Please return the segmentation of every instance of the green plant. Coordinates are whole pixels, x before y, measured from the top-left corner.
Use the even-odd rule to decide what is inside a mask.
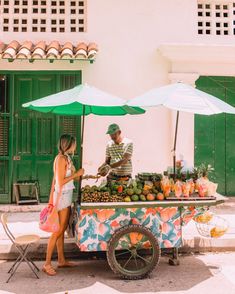
[[[204,177],[208,177],[209,174],[214,171],[214,168],[209,164],[207,165],[203,163],[197,167],[194,168],[193,173],[196,179],[197,178]]]

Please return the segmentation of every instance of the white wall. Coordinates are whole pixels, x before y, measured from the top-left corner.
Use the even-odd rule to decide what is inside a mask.
[[[52,64],[46,61],[37,61],[31,64],[26,61],[17,61],[10,63],[0,60],[0,69],[48,70],[61,69],[82,69],[83,81],[120,96],[124,98],[129,99],[144,92],[153,87],[157,87],[170,82],[167,74],[172,71],[180,71],[185,66],[185,71],[193,71],[195,67],[187,68],[187,64],[181,62],[172,67],[171,62],[162,56],[157,49],[162,43],[191,43],[195,44],[203,42],[207,43],[216,41],[220,42],[225,38],[215,37],[205,38],[197,35],[197,0],[150,0],[146,1],[136,0],[88,0],[88,33],[64,34],[2,34],[1,38],[7,43],[13,39],[20,41],[28,39],[36,42],[42,39],[49,41],[56,39],[62,42],[67,41],[95,41],[99,47],[99,53],[94,64],[76,62],[72,64],[65,61],[56,61]],[[91,116],[86,119],[85,150],[84,162],[87,173],[95,173],[98,166],[104,160],[107,137],[105,133],[109,123],[115,122],[120,124],[124,134],[134,140],[134,155],[133,160],[135,172],[147,170],[152,171],[163,171],[171,162],[171,150],[173,145],[174,123],[174,116],[166,109],[151,109],[145,115],[133,117],[95,117]],[[189,164],[193,164],[193,119],[191,115],[183,114],[180,118],[178,146],[178,154],[184,154],[184,158]],[[228,44],[234,40],[226,38]]]

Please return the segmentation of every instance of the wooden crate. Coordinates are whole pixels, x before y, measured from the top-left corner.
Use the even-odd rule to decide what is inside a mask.
[[[39,186],[37,181],[19,181],[13,184],[13,191],[16,201],[17,204],[39,204]]]

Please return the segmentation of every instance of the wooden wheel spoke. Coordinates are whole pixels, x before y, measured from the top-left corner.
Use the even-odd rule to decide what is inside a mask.
[[[144,258],[138,254],[137,255],[138,257],[148,263],[151,263],[151,261],[150,261],[145,258]]]
[[[138,265],[136,257],[134,257],[135,262],[136,266],[137,271],[138,269]]]
[[[130,257],[126,262],[123,267],[124,268],[126,268],[127,265],[130,261],[132,257],[132,254]]]
[[[128,250],[128,251],[116,254],[115,255],[116,257],[119,256],[126,254],[130,252],[130,250]]]

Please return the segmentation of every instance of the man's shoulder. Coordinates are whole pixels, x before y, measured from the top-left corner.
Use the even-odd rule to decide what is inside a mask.
[[[114,143],[111,139],[109,142],[108,140],[107,147],[111,147]]]

